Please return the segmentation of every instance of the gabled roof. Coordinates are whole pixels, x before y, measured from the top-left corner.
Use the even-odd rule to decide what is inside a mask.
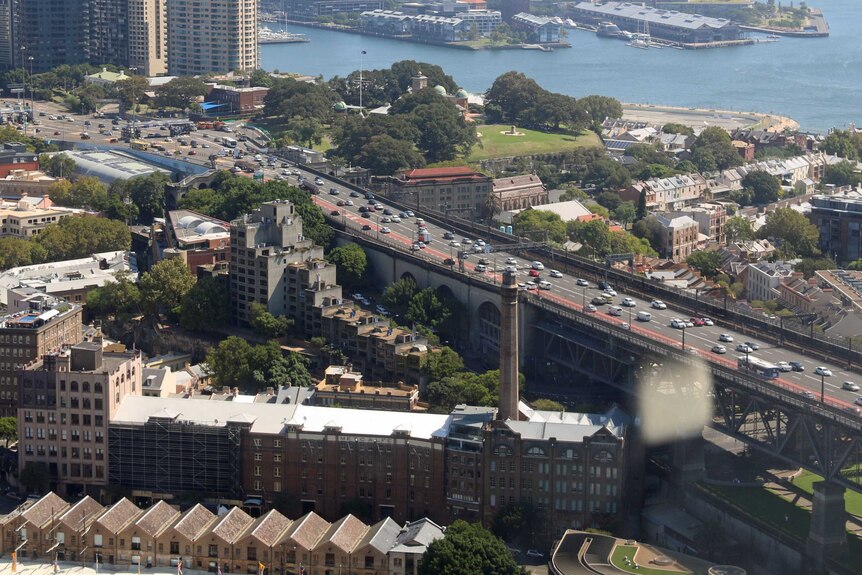
[[[249,534],[265,546],[273,546],[279,542],[282,536],[293,522],[278,511],[274,509],[266,514],[258,518],[251,527]]]
[[[156,537],[175,522],[180,515],[180,512],[164,501],[160,501],[149,509],[137,520],[136,525],[140,527],[143,531],[152,537]]]
[[[390,550],[394,552],[417,554],[422,554],[430,543],[444,536],[444,532],[441,527],[429,519],[425,518],[409,523],[403,527],[396,540],[396,545]]]
[[[35,526],[40,528],[44,526],[54,518],[58,518],[69,506],[64,500],[52,492],[50,492],[30,506],[27,510],[22,513],[22,517]]]
[[[111,506],[100,516],[95,520],[110,532],[115,534],[119,532],[132,522],[136,520],[143,512],[133,503],[124,497]]]
[[[395,544],[396,540],[401,528],[391,517],[388,517],[367,529],[365,536],[360,540],[355,549],[360,550],[367,547],[373,549],[382,554],[386,554]]]
[[[307,550],[313,549],[323,535],[327,530],[330,524],[325,520],[314,512],[310,512],[293,522],[284,537],[284,539],[291,539],[299,546]]]
[[[369,527],[350,513],[332,524],[317,544],[317,547],[330,544],[335,546],[343,552],[348,553],[352,552],[365,534]]]
[[[238,507],[233,507],[222,519],[213,526],[211,532],[227,543],[235,543],[244,533],[250,524],[254,522],[254,519]]]
[[[185,512],[180,520],[174,525],[174,529],[178,534],[191,541],[197,540],[202,533],[216,518],[214,514],[200,504],[196,504],[195,506]]]
[[[104,512],[105,508],[90,496],[86,496],[66,511],[59,519],[61,523],[67,526],[73,531],[78,532],[82,531],[85,527]]]

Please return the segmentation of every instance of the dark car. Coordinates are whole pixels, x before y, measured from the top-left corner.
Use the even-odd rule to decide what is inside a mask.
[[[372,229],[370,225],[366,224],[362,226],[362,230],[364,231],[368,231]]]
[[[340,210],[332,210],[331,213],[332,216],[339,216],[341,215],[339,211]]]
[[[389,209],[387,208],[383,210],[383,214],[389,216],[393,215],[393,212]]]
[[[361,217],[366,218],[370,218],[372,217],[370,213],[368,212],[363,212],[361,215]]]
[[[791,367],[792,371],[797,372],[804,372],[805,369],[803,364],[801,362],[797,361],[790,361],[788,362]]]
[[[611,288],[611,286],[607,281],[601,280],[598,283],[598,288],[601,290],[606,290]]]
[[[455,265],[455,260],[452,258],[446,258],[443,263],[446,265],[452,266]]]

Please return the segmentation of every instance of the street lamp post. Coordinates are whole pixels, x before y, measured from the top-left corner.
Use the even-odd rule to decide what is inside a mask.
[[[35,111],[35,107],[34,102],[35,102],[33,86],[33,64],[34,56],[28,56],[28,59],[30,67],[29,81],[30,85],[31,100],[31,104],[30,108],[33,121],[35,121],[36,116]]]
[[[825,372],[821,372],[821,384],[820,397],[820,401],[822,404],[825,400]]]
[[[685,336],[686,328],[684,325],[681,330],[681,346],[684,351],[685,349]]]

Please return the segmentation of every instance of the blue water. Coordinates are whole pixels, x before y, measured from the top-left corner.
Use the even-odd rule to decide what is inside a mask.
[[[305,33],[312,41],[304,44],[262,44],[261,65],[266,69],[332,77],[360,69],[360,54],[364,50],[363,69],[388,68],[393,62],[408,59],[438,64],[464,88],[477,93],[486,90],[500,74],[510,70],[522,71],[547,89],[577,97],[589,94],[603,94],[628,102],[778,113],[794,118],[807,130],[823,131],[853,122],[862,125],[862,3],[858,0],[811,0],[810,5],[822,8],[831,27],[829,38],[807,39],[783,38],[775,43],[697,51],[667,49],[637,50],[618,40],[599,38],[588,32],[570,30],[568,39],[575,47],[547,53],[527,50],[483,51],[473,52],[308,28],[291,27],[291,31]]]

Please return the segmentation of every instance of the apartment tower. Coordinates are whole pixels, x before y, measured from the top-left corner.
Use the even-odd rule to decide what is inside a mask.
[[[220,73],[232,71],[251,71],[259,67],[258,44],[258,0],[172,0],[167,7],[168,29],[168,68],[170,75],[190,76],[214,72]]]
[[[167,0],[128,0],[128,63],[130,68],[136,69],[137,74],[150,77],[163,75],[167,73]]]

